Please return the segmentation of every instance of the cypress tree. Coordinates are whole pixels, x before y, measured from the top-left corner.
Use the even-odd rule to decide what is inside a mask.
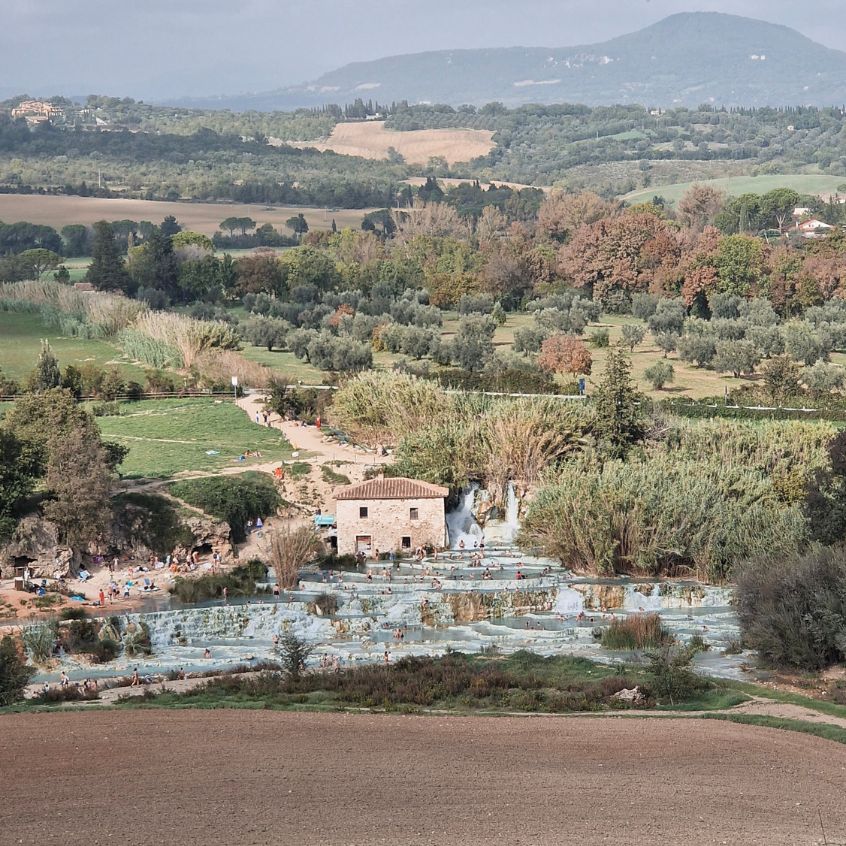
[[[612,458],[624,458],[631,446],[641,440],[645,433],[642,417],[641,406],[642,396],[636,389],[630,375],[630,361],[621,347],[615,346],[609,350],[606,366],[595,396],[594,403],[596,415],[594,425],[594,430],[601,448]]]
[[[100,221],[94,224],[94,230],[92,246],[92,262],[86,274],[86,280],[99,290],[130,292],[132,286],[115,238],[113,227],[107,221]]]
[[[30,389],[35,392],[44,391],[59,387],[61,383],[61,375],[58,362],[48,342],[43,339],[41,350],[34,370],[30,378]]]

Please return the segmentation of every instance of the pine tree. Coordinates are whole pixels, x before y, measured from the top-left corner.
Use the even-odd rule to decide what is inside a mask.
[[[164,219],[160,227],[162,234],[169,238],[180,232],[182,228],[173,215],[167,215]]]
[[[594,398],[595,414],[594,430],[600,446],[611,458],[624,458],[630,447],[642,439],[644,435],[641,407],[642,396],[638,393],[630,375],[630,361],[621,347],[614,347],[609,350],[606,366]]]

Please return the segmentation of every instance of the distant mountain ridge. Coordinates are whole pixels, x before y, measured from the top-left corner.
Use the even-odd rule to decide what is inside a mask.
[[[432,51],[353,63],[330,72],[309,83],[257,94],[190,101],[194,105],[235,109],[282,110],[372,98],[384,103],[402,100],[460,105],[500,101],[511,106],[527,103],[575,102],[593,106],[632,103],[658,107],[695,106],[706,103],[722,106],[840,105],[846,101],[846,53],[822,46],[787,26],[721,13],[699,12],[675,14],[639,31],[597,44],[562,48],[497,48]]]

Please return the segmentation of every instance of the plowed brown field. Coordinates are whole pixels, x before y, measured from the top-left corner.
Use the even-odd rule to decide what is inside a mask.
[[[249,844],[388,844],[392,846],[488,844],[624,844],[630,846],[645,844],[811,844],[822,842],[821,813],[829,843],[846,841],[846,747],[795,733],[712,721],[622,718],[458,718],[237,711],[145,711],[8,715],[0,719],[0,844],[11,844]]]

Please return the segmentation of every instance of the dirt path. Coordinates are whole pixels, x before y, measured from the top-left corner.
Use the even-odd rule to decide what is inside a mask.
[[[454,718],[194,710],[28,714],[0,716],[0,783],[4,784],[0,815],[0,842],[33,844],[150,843],[210,844],[399,844],[417,846],[608,844],[766,844],[772,846],[821,843],[820,814],[830,843],[846,840],[846,807],[841,790],[846,769],[846,748],[817,738],[736,724],[687,720]]]
[[[841,728],[846,728],[846,718],[826,714],[803,706],[780,702],[759,697],[755,697],[750,701],[732,708],[727,713],[736,714],[748,714],[778,718],[798,720],[820,724],[827,724],[837,726]]]
[[[284,487],[286,498],[314,511],[319,507],[323,513],[334,513],[335,507],[333,491],[340,483],[328,480],[324,475],[324,467],[347,478],[353,483],[362,481],[367,470],[392,463],[392,456],[376,456],[374,452],[341,443],[312,426],[302,426],[295,422],[284,420],[272,414],[269,420],[271,427],[281,430],[300,459],[311,465],[308,474],[299,480],[286,479]],[[264,410],[264,397],[254,392],[238,399],[238,404],[252,420]]]
[[[282,431],[295,450],[305,450],[316,455],[324,462],[339,460],[347,463],[366,467],[383,464],[390,464],[391,456],[377,457],[373,452],[347,445],[343,445],[333,439],[326,436],[313,426],[300,426],[297,422],[283,420],[273,414],[270,419],[271,426]],[[264,398],[262,394],[252,393],[238,399],[238,404],[254,421],[256,412],[261,413],[264,407]]]

